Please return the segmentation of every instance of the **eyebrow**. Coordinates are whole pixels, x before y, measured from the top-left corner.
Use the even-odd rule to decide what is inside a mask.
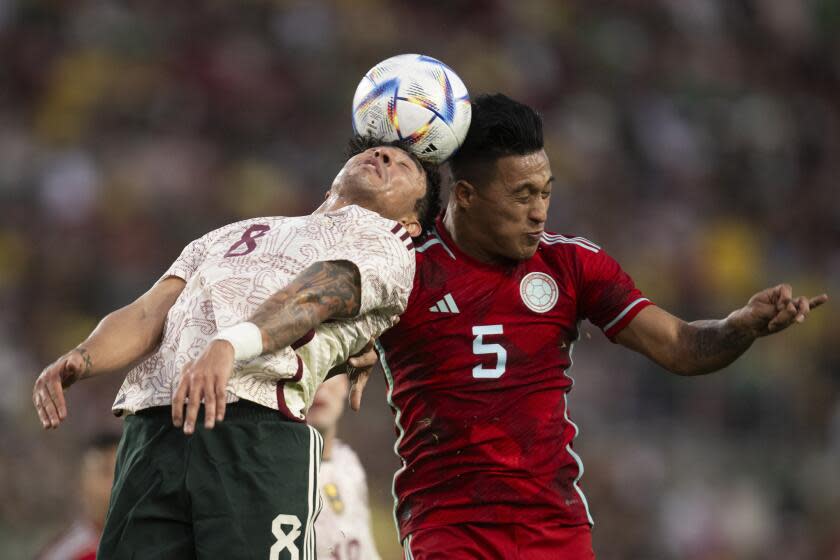
[[[551,176],[543,186],[539,186],[534,183],[530,181],[525,182],[519,185],[514,188],[514,192],[517,192],[534,187],[538,187],[541,189],[555,182],[555,177]]]

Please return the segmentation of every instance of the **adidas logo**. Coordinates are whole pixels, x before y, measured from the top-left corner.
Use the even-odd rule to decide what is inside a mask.
[[[433,312],[448,313],[454,313],[456,314],[460,312],[451,294],[452,293],[447,293],[443,298],[438,301],[435,305],[429,308],[429,311]]]
[[[438,149],[433,143],[429,143],[429,145],[420,153],[427,154],[433,152],[438,150]]]

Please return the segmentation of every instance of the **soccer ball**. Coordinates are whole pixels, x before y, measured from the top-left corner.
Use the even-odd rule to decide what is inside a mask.
[[[461,79],[446,65],[432,57],[415,54],[405,54],[392,57],[377,64],[363,77],[356,90],[353,102],[353,128],[356,133],[365,136],[371,136],[387,141],[404,140],[418,157],[436,164],[445,161],[460,147],[467,133],[471,118],[471,107],[467,90]]]

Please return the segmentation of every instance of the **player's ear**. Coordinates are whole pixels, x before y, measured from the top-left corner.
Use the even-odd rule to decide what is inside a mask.
[[[332,190],[327,190],[325,193],[325,195],[324,200],[330,199],[329,198],[331,191]]]
[[[476,188],[469,181],[463,180],[458,180],[452,187],[452,193],[457,204],[463,208],[467,208],[471,206],[476,196]]]
[[[412,238],[419,236],[422,232],[422,227],[416,217],[416,216],[400,220],[400,222]]]

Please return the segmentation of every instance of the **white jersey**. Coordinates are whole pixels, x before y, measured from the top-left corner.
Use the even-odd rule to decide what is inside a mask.
[[[415,267],[414,251],[410,236],[400,224],[357,206],[349,206],[337,211],[290,218],[276,217],[256,218],[224,226],[189,244],[161,279],[173,276],[186,280],[186,285],[167,315],[161,344],[155,352],[128,373],[113,406],[115,414],[133,413],[144,408],[169,405],[183,367],[201,353],[219,330],[247,320],[264,301],[291,282],[302,270],[319,261],[347,260],[357,265],[361,280],[361,308],[355,319],[325,322],[289,347],[246,361],[237,361],[227,387],[227,403],[243,399],[278,410],[290,418],[301,422],[319,384],[333,366],[340,364],[389,327],[404,310],[412,286]]]
[[[318,478],[323,506],[315,525],[318,560],[380,560],[372,535],[366,476],[356,454],[349,446],[338,440],[334,440],[330,460],[322,460]]]
[[[93,558],[97,550],[101,532],[94,524],[86,520],[81,520],[74,523],[35,557],[38,560],[83,560],[89,558]]]

